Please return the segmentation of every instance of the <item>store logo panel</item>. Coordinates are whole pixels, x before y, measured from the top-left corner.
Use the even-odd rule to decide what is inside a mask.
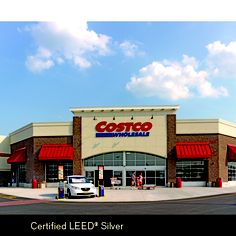
[[[117,123],[104,121],[100,121],[95,127],[96,133],[96,137],[143,137],[147,137],[151,134],[149,132],[152,128],[153,124],[150,122],[123,122]]]

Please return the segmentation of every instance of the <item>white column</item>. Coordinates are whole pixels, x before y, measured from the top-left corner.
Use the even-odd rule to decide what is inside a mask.
[[[123,161],[122,176],[122,186],[125,187],[126,185],[126,156],[124,151],[123,153]]]

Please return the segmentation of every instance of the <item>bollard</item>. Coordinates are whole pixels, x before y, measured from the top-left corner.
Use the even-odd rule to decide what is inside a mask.
[[[103,185],[99,185],[99,197],[103,197],[104,195],[104,186]]]
[[[218,187],[222,188],[222,178],[218,177],[216,180],[216,187]]]
[[[58,199],[64,199],[65,197],[65,193],[64,188],[65,190],[64,186],[64,182],[60,181],[59,183],[58,192]]]
[[[32,188],[37,188],[38,187],[38,183],[36,178],[33,178],[32,181]]]
[[[181,188],[182,186],[182,181],[180,177],[177,177],[176,180],[176,186],[177,188]]]

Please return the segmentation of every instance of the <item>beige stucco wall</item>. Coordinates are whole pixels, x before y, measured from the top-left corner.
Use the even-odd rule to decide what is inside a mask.
[[[11,165],[7,163],[7,159],[10,157],[0,157],[0,171],[10,171],[11,167]]]
[[[0,153],[10,153],[10,147],[9,136],[1,136],[0,134]]]
[[[214,133],[218,133],[219,130],[218,125],[218,120],[207,120],[189,119],[187,120],[177,120],[176,123],[176,134],[205,134],[210,133],[210,134]]]
[[[32,123],[30,124],[29,124],[11,133],[10,132],[9,138],[10,136],[10,144],[11,144],[24,140],[33,136],[33,123]]]
[[[10,153],[10,148],[9,137],[7,136],[0,136],[0,153]],[[0,155],[0,171],[9,171],[10,169],[10,164],[7,163],[7,159],[10,157],[1,157]]]
[[[226,121],[220,119],[219,122],[219,133],[222,134],[233,137],[236,137],[236,124],[234,123],[233,123]]]
[[[96,120],[93,120],[93,117],[90,116],[86,117],[82,117],[82,157],[83,159],[94,155],[108,152],[123,151],[130,151],[143,152],[158,155],[163,157],[167,157],[167,132],[166,115],[156,115],[150,120],[151,115],[143,113],[143,116],[141,113],[135,115],[133,120],[130,119],[133,114],[119,114],[115,115],[115,120],[113,120],[111,114],[102,114],[102,116],[97,115]],[[151,122],[153,125],[149,137],[113,137],[99,138],[95,136],[96,132],[95,127],[100,121],[115,122],[115,123],[124,122]]]
[[[12,144],[26,139],[31,137],[50,136],[72,136],[72,122],[47,122],[43,123],[32,123],[25,126],[15,131],[10,134],[10,143]]]
[[[179,134],[222,134],[227,136],[236,137],[236,124],[220,119],[182,119],[176,121],[176,133]]]

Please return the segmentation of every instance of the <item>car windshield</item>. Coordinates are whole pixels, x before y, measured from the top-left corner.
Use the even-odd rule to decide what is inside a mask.
[[[85,177],[69,177],[69,183],[90,183],[90,181]]]

